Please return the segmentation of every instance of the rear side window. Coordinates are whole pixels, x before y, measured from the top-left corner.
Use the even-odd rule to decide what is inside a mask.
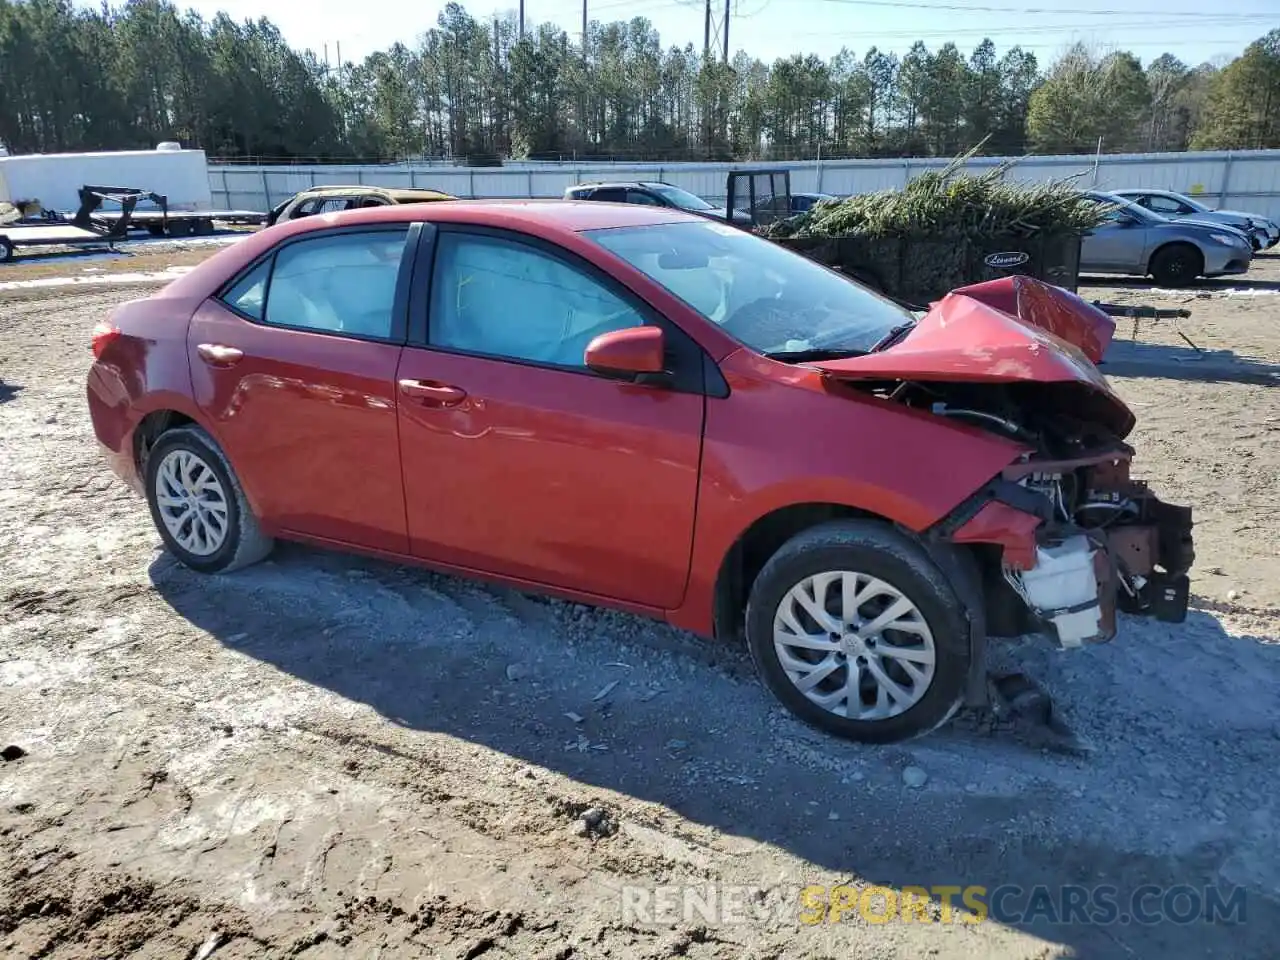
[[[275,255],[241,276],[220,299],[246,318],[272,326],[307,330],[365,338],[390,339],[395,328],[395,295],[409,229],[400,229],[337,234],[302,240],[285,245]]]
[[[263,314],[267,281],[270,271],[271,262],[269,258],[244,275],[222,298],[227,304],[242,314],[258,321],[263,320]]]
[[[391,336],[396,286],[408,231],[404,230],[341,234],[296,242],[283,247],[276,256],[263,319],[266,324],[384,339]]]

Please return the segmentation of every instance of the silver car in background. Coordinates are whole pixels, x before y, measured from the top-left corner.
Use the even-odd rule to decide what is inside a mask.
[[[1186,219],[1170,220],[1116,194],[1099,191],[1085,191],[1085,198],[1112,207],[1103,224],[1091,231],[1082,241],[1080,272],[1151,276],[1158,285],[1166,287],[1188,286],[1198,278],[1245,274],[1254,256],[1251,241],[1245,234],[1227,225]]]
[[[1266,216],[1233,210],[1212,209],[1195,198],[1169,191],[1149,189],[1122,189],[1111,192],[1169,219],[1189,219],[1223,224],[1239,229],[1251,238],[1255,250],[1268,249],[1280,241],[1280,224]]]

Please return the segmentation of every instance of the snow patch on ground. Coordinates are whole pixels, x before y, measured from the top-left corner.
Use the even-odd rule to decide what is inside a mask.
[[[161,271],[129,273],[101,274],[94,273],[87,276],[52,277],[0,282],[0,291],[27,289],[85,286],[121,285],[145,283],[168,282],[190,271],[193,266],[173,266]]]

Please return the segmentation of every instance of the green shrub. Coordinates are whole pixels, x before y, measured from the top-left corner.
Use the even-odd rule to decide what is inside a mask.
[[[1002,178],[1014,163],[1008,161],[974,176],[960,172],[973,152],[953,160],[945,169],[926,172],[909,181],[903,190],[888,190],[820,203],[802,215],[772,224],[764,233],[771,238],[820,238],[847,237],[971,240],[987,237],[1027,237],[1042,233],[1081,233],[1099,226],[1110,207],[1086,201],[1072,177],[1033,184],[1009,183]]]

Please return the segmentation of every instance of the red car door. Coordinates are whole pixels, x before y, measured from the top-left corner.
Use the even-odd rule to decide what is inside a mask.
[[[206,413],[264,523],[273,530],[400,553],[408,553],[396,414],[395,375],[405,336],[409,273],[419,231],[418,224],[309,233],[284,245],[242,275],[220,297],[209,300],[196,313],[189,328],[188,346],[195,400]]]
[[[552,246],[501,232],[444,228],[438,231],[430,293],[428,344],[407,346],[398,369],[401,450],[411,551],[426,559],[656,608],[672,608],[681,603],[688,575],[696,502],[704,409],[702,353],[693,341],[670,328],[667,345],[678,374],[670,386],[642,385],[597,376],[582,364],[585,347],[598,333],[661,320],[596,269]],[[427,306],[424,293],[412,308],[414,317]]]

